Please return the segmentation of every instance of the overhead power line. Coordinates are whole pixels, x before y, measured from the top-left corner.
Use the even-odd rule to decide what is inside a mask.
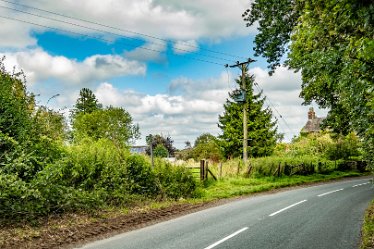
[[[292,130],[288,124],[288,123],[285,119],[280,113],[277,109],[272,103],[268,97],[268,96],[265,95],[265,100],[268,104],[268,106],[272,108],[279,116],[280,118],[284,123],[287,127],[292,134]],[[258,90],[260,92],[264,92],[263,89],[260,88],[257,82],[254,82],[254,84]]]
[[[111,32],[106,30],[94,28],[79,24],[62,20],[50,17],[48,17],[33,13],[27,11],[21,10],[14,8],[3,6],[0,5],[0,8],[3,8],[19,12],[25,14],[45,19],[63,23],[66,24],[77,27],[95,31],[100,32],[106,33],[112,35],[136,41],[143,42],[141,39],[123,35],[121,34]],[[199,56],[226,61],[232,61],[225,58],[209,55],[200,54]],[[174,47],[174,51],[175,50],[188,53],[195,53],[195,51],[188,50],[180,48]],[[150,44],[164,45],[162,44],[152,43]]]
[[[76,35],[85,37],[93,39],[99,40],[110,43],[113,41],[105,38],[81,33],[70,30],[60,28],[56,28],[45,25],[39,24],[33,22],[27,21],[21,19],[5,16],[0,15],[0,18],[15,21],[26,23],[32,25],[41,27],[62,32],[70,33]],[[125,41],[121,41],[119,42],[125,45],[125,46],[137,48],[145,50],[152,52],[163,53],[167,53],[167,52],[159,50],[149,48],[140,46],[140,48],[136,45],[124,42]],[[212,61],[201,59],[195,57],[184,55],[179,55],[185,58],[202,62],[223,66],[223,64]]]
[[[165,42],[170,42],[170,41],[175,43],[178,41],[176,40],[170,40],[162,38],[156,36],[143,33],[126,29],[124,29],[104,24],[82,18],[74,17],[56,12],[48,10],[35,7],[34,6],[17,3],[11,1],[5,0],[0,0],[0,1],[14,5],[39,11],[47,13],[66,18],[96,25],[118,31],[130,33],[136,35],[153,39]],[[204,48],[190,44],[186,42],[183,42],[184,46],[202,50],[212,53],[228,56],[234,58],[243,58],[247,59],[245,57],[217,51]],[[188,51],[187,49],[186,52]]]

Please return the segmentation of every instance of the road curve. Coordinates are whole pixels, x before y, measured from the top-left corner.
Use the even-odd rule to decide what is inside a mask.
[[[374,189],[368,178],[360,178],[298,189],[248,198],[201,211],[141,229],[115,236],[110,238],[85,245],[80,248],[89,249],[177,249],[219,249],[226,248],[249,249],[253,248],[260,249],[303,249],[333,248],[338,249],[359,249],[360,231],[365,210],[369,202],[374,196]]]

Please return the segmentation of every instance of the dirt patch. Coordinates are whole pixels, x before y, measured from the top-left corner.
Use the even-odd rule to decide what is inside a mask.
[[[123,214],[108,218],[95,218],[85,215],[68,214],[58,218],[53,218],[37,229],[25,228],[27,227],[0,229],[0,248],[13,249],[20,249],[18,248],[32,249],[74,248],[87,243],[144,227],[184,215],[202,210],[211,207],[224,204],[235,200],[283,191],[308,186],[324,184],[323,183],[310,183],[297,186],[278,189],[266,192],[231,198],[194,204],[188,203],[175,203],[163,208],[153,209],[141,209],[133,210],[127,214]],[[340,180],[348,180],[346,178]]]
[[[102,218],[92,222],[88,221],[84,224],[70,225],[68,224],[55,227],[48,226],[33,234],[28,233],[28,236],[23,236],[17,235],[17,230],[12,230],[12,232],[3,233],[2,236],[6,236],[0,243],[0,248],[13,249],[25,248],[32,249],[72,248],[85,243],[112,236],[121,233],[137,229],[163,221],[171,219],[178,216],[194,212],[216,205],[216,202],[206,202],[208,203],[191,204],[189,203],[177,204],[164,208],[139,211],[133,211],[127,214],[111,218]]]

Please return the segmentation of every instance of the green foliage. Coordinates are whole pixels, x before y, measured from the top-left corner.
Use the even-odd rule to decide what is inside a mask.
[[[195,196],[197,189],[197,184],[190,170],[184,167],[177,167],[173,166],[169,163],[162,160],[157,160],[155,164],[156,168],[155,170],[161,186],[162,193],[167,197],[174,199],[191,197]]]
[[[192,149],[192,156],[195,160],[208,159],[214,162],[218,162],[223,157],[222,155],[222,151],[218,138],[208,133],[205,133],[201,135],[195,140],[193,151]]]
[[[259,26],[258,28],[259,32],[256,36],[254,41],[255,45],[254,50],[256,56],[263,55],[269,64],[270,73],[273,73],[276,68],[280,65],[281,58],[288,50],[287,46],[293,29],[296,24],[300,14],[297,6],[299,1],[289,0],[278,0],[274,1],[264,0],[251,1],[251,8],[245,11],[245,12],[242,16],[248,28],[258,22]]]
[[[333,160],[337,160],[341,159],[345,160],[352,159],[362,160],[362,144],[358,136],[354,133],[350,133],[346,136],[336,136],[328,132],[323,133],[319,133],[304,135],[302,135],[293,139],[292,143],[288,144],[277,144],[274,154],[278,156],[289,156],[293,157],[304,156],[317,156],[324,159]]]
[[[146,142],[148,146],[147,150],[146,148],[146,152],[149,156],[151,154],[150,151],[151,143],[153,148],[156,148],[158,144],[160,144],[164,146],[167,150],[170,157],[173,157],[176,150],[176,149],[173,145],[173,141],[170,136],[166,137],[163,136],[158,134],[156,135],[148,134],[150,135],[146,136]]]
[[[60,136],[63,131],[56,129],[63,126],[63,118],[54,113],[49,116],[58,116],[57,120],[45,119],[41,119],[41,113],[45,113],[45,108],[37,107],[35,103],[34,95],[26,92],[26,82],[23,76],[22,72],[18,73],[13,72],[12,74],[6,71],[3,63],[4,57],[0,62],[0,167],[6,174],[15,174],[23,180],[30,181],[39,171],[43,169],[44,165],[56,158],[59,158],[60,146],[56,140],[58,132]],[[55,130],[53,131],[45,129],[49,123]]]
[[[246,100],[248,115],[248,151],[250,156],[253,157],[266,156],[272,154],[277,138],[277,133],[276,122],[272,122],[272,111],[268,108],[264,109],[263,106],[265,99],[261,97],[262,93],[254,94],[253,87],[254,81],[254,77],[246,74],[245,78],[247,95]],[[243,104],[227,100],[224,106],[225,111],[224,114],[219,116],[219,127],[224,132],[219,137],[223,148],[225,157],[238,157],[243,154]],[[239,78],[236,82],[240,85],[242,80]],[[229,95],[232,97],[232,93]]]
[[[80,113],[76,115],[73,121],[73,132],[75,140],[79,140],[88,137],[98,140],[98,139],[105,138],[110,140],[114,142],[117,146],[121,147],[125,147],[130,143],[139,138],[140,134],[138,125],[132,124],[132,118],[126,110],[122,108],[108,107],[109,108],[97,110],[90,113]]]
[[[31,115],[34,104],[34,96],[26,93],[26,85],[22,72],[18,73],[13,72],[12,74],[6,71],[4,64],[5,56],[0,61],[0,131],[5,135],[12,138],[16,141],[20,142],[27,141],[32,135],[32,119]]]
[[[364,223],[362,227],[362,236],[361,245],[360,249],[370,249],[374,247],[374,200],[372,200],[368,208],[365,213]]]
[[[36,106],[34,96],[26,92],[25,82],[21,77],[23,73],[9,73],[4,69],[3,58],[0,62],[0,219],[1,223],[11,221],[30,220],[53,213],[73,212],[83,210],[87,211],[94,210],[110,205],[128,205],[135,200],[142,200],[154,198],[178,198],[192,196],[196,188],[196,184],[189,171],[165,165],[161,166],[156,170],[152,169],[146,156],[130,155],[127,146],[130,141],[139,137],[139,127],[132,124],[132,119],[129,113],[122,108],[109,107],[104,109],[98,103],[93,93],[88,88],[82,90],[73,114],[74,143],[66,144],[66,126],[63,116],[59,113],[42,106]],[[167,138],[168,145],[172,145],[172,140]]]
[[[42,136],[48,137],[52,140],[58,140],[62,141],[66,139],[67,129],[67,125],[65,120],[63,114],[52,110],[44,106],[39,106],[34,115],[34,123],[36,128],[38,129],[38,133]]]
[[[374,160],[374,107],[373,75],[374,45],[373,37],[374,33],[374,6],[372,1],[341,0],[329,0],[325,1],[311,0],[289,0],[273,1],[257,0],[252,4],[252,8],[244,13],[245,20],[251,26],[258,20],[260,33],[256,37],[255,52],[266,57],[273,71],[279,64],[280,60],[286,51],[289,51],[287,65],[292,69],[301,70],[302,78],[302,90],[300,95],[304,98],[306,105],[314,101],[321,107],[330,109],[325,125],[329,127],[338,134],[347,135],[350,131],[354,131],[362,138],[367,160],[373,164]],[[289,49],[284,49],[287,44]]]
[[[154,149],[153,153],[155,157],[165,158],[168,157],[168,151],[163,144],[157,144],[155,148]]]
[[[73,116],[80,113],[87,114],[87,113],[91,113],[98,110],[102,108],[102,106],[98,101],[96,98],[95,94],[90,89],[86,88],[82,88],[80,91],[79,97],[76,102],[75,108],[73,110]]]

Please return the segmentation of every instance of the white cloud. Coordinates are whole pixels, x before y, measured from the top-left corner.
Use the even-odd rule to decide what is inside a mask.
[[[303,100],[299,96],[301,89],[301,73],[294,73],[293,71],[283,67],[278,68],[272,76],[269,76],[268,71],[258,67],[249,70],[250,73],[255,75],[256,82],[258,82],[259,90],[256,86],[254,89],[258,92],[261,88],[264,94],[267,98],[265,105],[269,106],[272,110],[273,114],[278,120],[279,131],[285,134],[285,140],[290,141],[294,135],[298,135],[301,129],[305,124],[307,120],[307,113],[310,106],[302,106]],[[313,105],[317,115],[322,117],[327,115],[327,111],[319,109],[316,105]]]
[[[55,79],[67,85],[83,85],[91,82],[96,82],[112,78],[117,76],[136,75],[144,75],[146,71],[146,65],[136,61],[128,60],[123,57],[115,55],[95,55],[87,58],[81,62],[69,59],[63,56],[53,56],[40,49],[34,49],[21,52],[8,53],[2,54],[6,56],[8,66],[12,65],[24,71],[30,84],[49,79]]]
[[[130,51],[126,51],[124,54],[126,58],[133,60],[142,61],[149,61],[164,62],[166,61],[166,57],[162,53],[166,51],[167,47],[167,46],[166,42],[162,41],[158,41],[156,42],[150,43],[146,43],[146,44],[140,47],[135,48],[135,49]]]
[[[241,14],[249,7],[250,1],[246,0],[221,1],[213,0],[196,1],[162,0],[127,0],[123,1],[101,0],[84,0],[78,1],[64,0],[58,1],[38,0],[29,4],[34,7],[71,16],[122,29],[124,31],[115,30],[97,25],[71,20],[31,9],[26,10],[40,15],[75,23],[93,28],[133,37],[137,37],[141,33],[149,35],[147,39],[155,41],[151,36],[182,41],[192,41],[202,39],[214,40],[240,35],[246,35],[256,30],[245,27]],[[49,29],[24,23],[3,19],[1,25],[0,36],[4,38],[0,42],[0,48],[9,46],[17,48],[36,45],[30,31],[37,31],[42,32]],[[59,22],[0,8],[0,15],[8,16],[54,28],[60,28],[86,34],[97,34],[97,31],[77,27]],[[15,7],[14,5],[6,4],[10,7]]]
[[[176,41],[173,45],[173,47],[174,53],[179,54],[184,54],[198,51],[198,45],[196,41],[194,40],[189,40],[187,41]]]
[[[174,94],[159,94],[151,95],[125,90],[121,90],[106,82],[99,85],[94,92],[100,102],[107,105],[123,106],[133,116],[134,122],[139,124],[143,137],[139,143],[144,143],[144,136],[151,134],[158,134],[171,135],[178,147],[183,147],[184,141],[189,140],[193,142],[201,133],[208,132],[218,136],[219,130],[217,124],[218,120],[218,116],[223,110],[223,104],[228,96],[226,87],[227,81],[223,74],[217,78],[212,78],[205,80],[194,81],[186,78],[180,78],[173,80],[170,88],[176,89],[180,87],[178,95],[174,90]],[[204,84],[204,87],[199,87]]]

